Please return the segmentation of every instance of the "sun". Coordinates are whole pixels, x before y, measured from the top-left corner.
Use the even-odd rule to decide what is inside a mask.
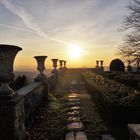
[[[70,44],[69,47],[69,54],[71,58],[77,58],[81,56],[83,52],[82,48],[77,44]]]

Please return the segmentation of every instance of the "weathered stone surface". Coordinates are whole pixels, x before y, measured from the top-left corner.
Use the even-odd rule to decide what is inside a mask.
[[[68,123],[67,126],[68,129],[79,129],[83,128],[83,123],[81,122],[71,122],[73,123]]]
[[[69,116],[68,119],[68,121],[80,121],[80,117],[76,116],[78,117],[73,116]]]
[[[76,85],[77,83],[77,82],[74,78],[71,82],[71,85]]]
[[[74,107],[70,107],[70,110],[80,110],[80,106],[72,106]]]
[[[66,104],[69,106],[80,106],[80,102],[70,102]]]
[[[25,119],[24,116],[24,103],[22,99],[18,96],[10,100],[0,100],[0,140],[12,140],[19,139],[23,138],[26,134],[25,135],[24,119]]]
[[[75,140],[74,136],[74,132],[70,132],[66,134],[66,136],[65,140]]]
[[[103,135],[102,138],[102,140],[116,140],[110,135]]]
[[[128,127],[130,134],[134,136],[135,137],[140,139],[140,124],[128,124]]]
[[[77,96],[77,98],[69,98],[68,101],[69,101],[72,102],[70,101],[75,102],[80,102],[80,100]]]
[[[76,140],[88,140],[86,135],[85,132],[77,132],[76,135]]]
[[[72,94],[67,97],[71,98],[77,98],[77,95],[76,94]]]
[[[72,116],[79,116],[80,113],[79,110],[74,110],[67,113],[69,114],[67,115]]]

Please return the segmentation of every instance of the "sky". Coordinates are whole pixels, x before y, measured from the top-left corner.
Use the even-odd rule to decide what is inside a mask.
[[[45,62],[46,68],[52,68],[52,63],[51,59],[55,58],[60,59],[67,60],[67,67],[94,67],[96,64],[95,60],[104,60],[104,65],[107,67],[112,59],[117,58],[118,46],[122,43],[123,39],[124,33],[120,32],[118,28],[121,28],[123,19],[129,12],[127,8],[130,0],[0,0],[0,44],[11,44],[20,46],[23,50],[19,52],[15,60],[15,64],[14,66],[16,70],[32,70],[36,69],[36,62],[34,56],[44,55],[48,56]]]

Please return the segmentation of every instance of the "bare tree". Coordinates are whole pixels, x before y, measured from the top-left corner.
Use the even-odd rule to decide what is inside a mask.
[[[120,53],[123,57],[124,59],[128,59],[133,61],[134,62],[140,61],[140,0],[130,0],[130,2],[128,8],[130,11],[129,15],[125,17],[123,24],[122,31],[127,31],[127,35],[126,35],[123,45],[118,49],[120,49]]]

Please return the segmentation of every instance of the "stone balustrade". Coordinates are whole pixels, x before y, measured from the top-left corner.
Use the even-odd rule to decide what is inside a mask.
[[[33,122],[32,116],[33,117],[37,107],[44,101],[47,101],[48,97],[48,92],[55,86],[56,82],[55,75],[53,74],[49,74],[47,77],[47,85],[46,87],[46,83],[42,82],[34,82],[22,88],[17,91],[19,96],[21,97],[24,102],[25,119],[25,126],[26,128],[30,127],[30,126]]]
[[[59,76],[59,71],[57,71],[56,67],[57,65],[55,60],[53,60],[53,65],[56,71],[47,75],[46,76],[43,72],[45,69],[45,65],[44,63],[47,56],[35,56],[34,58],[36,59],[37,63],[37,69],[39,73],[33,82],[32,82],[20,89],[16,91],[12,90],[9,86],[9,84],[14,78],[13,65],[16,54],[23,49],[17,46],[11,45],[0,44],[0,79],[1,84],[0,89],[0,140],[24,140],[27,136],[26,129],[30,127],[33,122],[33,117],[35,114],[35,112],[39,106],[43,101],[47,101],[48,97],[48,93],[54,88],[57,82],[57,73]]]

